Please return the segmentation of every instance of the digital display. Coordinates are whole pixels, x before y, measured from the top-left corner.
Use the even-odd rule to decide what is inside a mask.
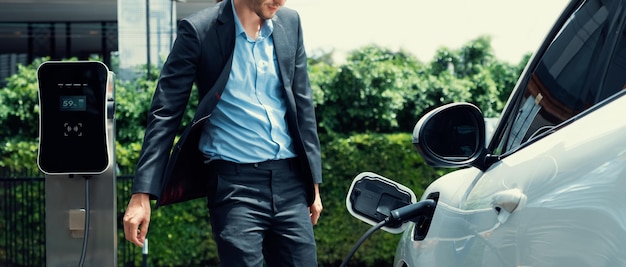
[[[60,110],[63,111],[86,111],[86,96],[60,96]]]

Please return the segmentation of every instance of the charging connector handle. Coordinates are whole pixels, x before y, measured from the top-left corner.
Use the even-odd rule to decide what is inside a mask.
[[[436,205],[435,200],[431,199],[426,199],[416,203],[405,206],[391,211],[389,216],[392,222],[398,222],[403,223],[407,221],[412,220],[421,215],[426,215],[431,216],[434,212]]]

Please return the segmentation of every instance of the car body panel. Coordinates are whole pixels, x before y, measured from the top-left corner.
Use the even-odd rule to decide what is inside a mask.
[[[453,109],[453,105],[441,107],[426,115],[416,126],[414,141],[418,150],[432,166],[463,168],[438,178],[426,189],[422,198],[435,192],[440,196],[426,237],[418,242],[414,237],[415,225],[409,225],[398,245],[393,266],[626,266],[626,210],[623,206],[626,201],[626,123],[621,117],[626,111],[626,0],[574,0],[568,5],[543,44],[533,56],[512,93],[493,135],[486,135],[490,142],[483,150],[474,150],[465,157],[432,150],[456,134],[430,140],[420,135],[457,127],[472,127],[468,119],[444,128],[438,126],[449,114],[437,120],[437,116]],[[485,135],[485,126],[475,123],[476,136]],[[452,140],[450,147],[454,149],[459,140]]]
[[[617,123],[618,114],[626,114],[626,96],[618,99],[537,142],[494,164],[484,173],[475,168],[463,169],[440,178],[425,191],[424,195],[434,192],[440,192],[439,202],[427,237],[422,241],[411,241],[412,226],[405,232],[399,247],[395,267],[401,259],[409,266],[626,266],[626,255],[622,251],[626,244],[626,209],[621,208],[626,199],[626,123]],[[519,189],[526,199],[503,221],[494,209],[494,197],[497,193],[512,189]],[[584,136],[584,138],[563,138],[563,136]]]

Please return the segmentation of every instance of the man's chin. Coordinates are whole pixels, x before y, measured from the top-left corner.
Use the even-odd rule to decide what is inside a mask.
[[[266,20],[271,19],[274,17],[275,13],[274,11],[273,13],[269,13],[263,14],[264,13],[258,14],[257,14],[262,20]]]

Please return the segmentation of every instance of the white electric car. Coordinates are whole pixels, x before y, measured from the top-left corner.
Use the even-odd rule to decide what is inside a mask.
[[[626,118],[626,0],[574,0],[569,3],[541,46],[527,65],[510,97],[490,142],[486,145],[484,119],[479,109],[468,103],[455,103],[440,107],[421,118],[413,132],[413,142],[426,161],[433,166],[461,168],[438,179],[427,188],[421,199],[438,198],[433,215],[416,223],[410,222],[404,231],[393,262],[395,267],[442,266],[626,266]]]

